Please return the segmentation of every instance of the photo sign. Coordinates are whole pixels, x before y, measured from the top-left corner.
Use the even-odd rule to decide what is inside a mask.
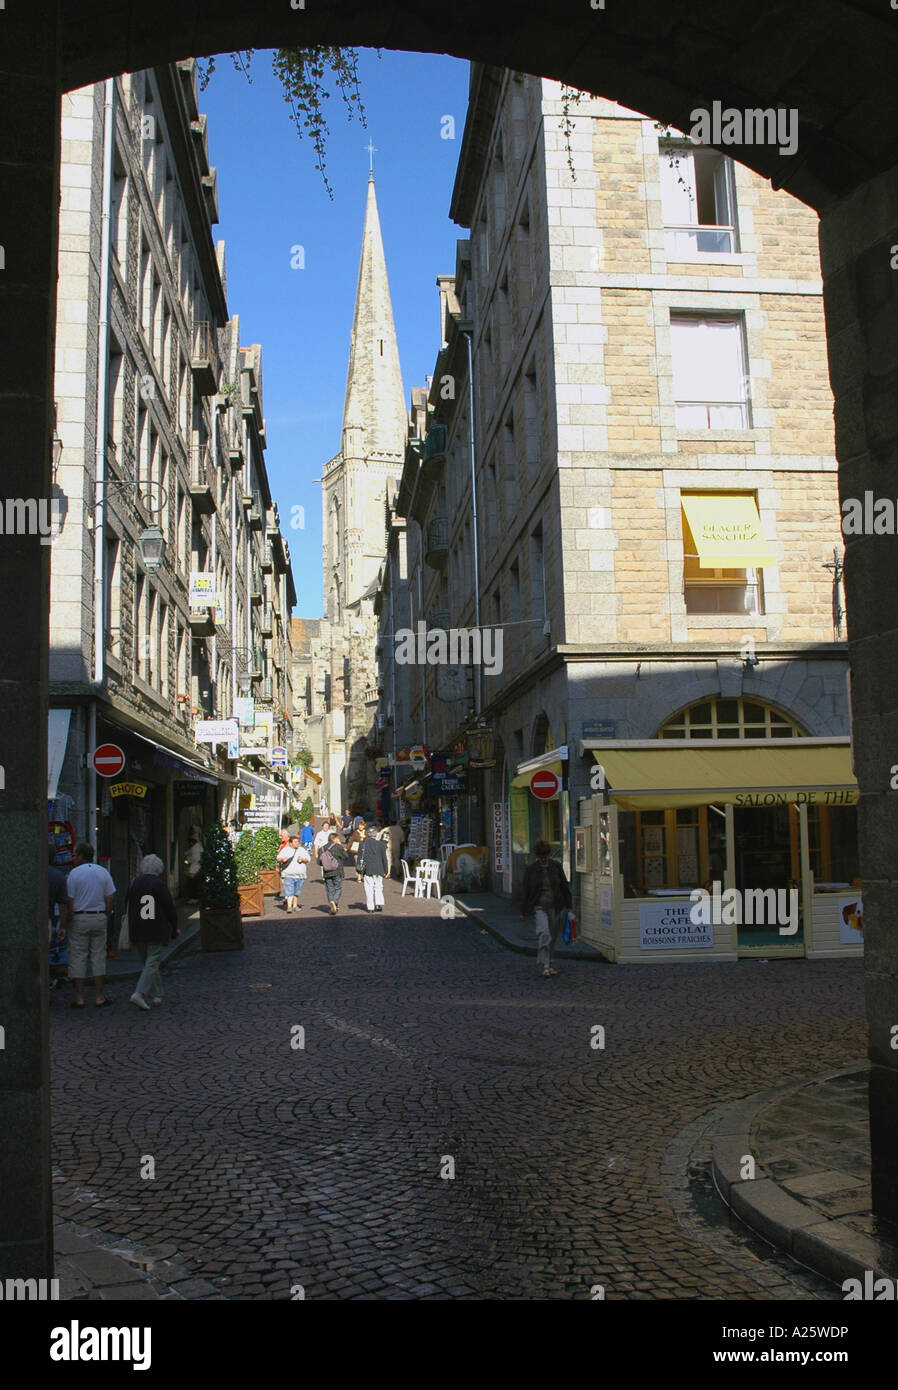
[[[694,905],[691,901],[677,902],[666,901],[640,903],[640,944],[643,949],[665,949],[707,947],[713,945],[713,926],[691,922],[690,913]]]

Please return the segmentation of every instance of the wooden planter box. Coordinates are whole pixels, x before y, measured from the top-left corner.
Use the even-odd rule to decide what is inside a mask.
[[[206,951],[227,950],[239,950],[244,948],[244,936],[241,915],[239,907],[225,909],[200,909],[200,933],[202,949]]]
[[[262,870],[260,873],[260,883],[264,896],[276,895],[280,892],[281,880],[278,870]]]
[[[264,896],[261,884],[239,885],[238,890],[240,901],[240,909],[241,916],[264,916]]]

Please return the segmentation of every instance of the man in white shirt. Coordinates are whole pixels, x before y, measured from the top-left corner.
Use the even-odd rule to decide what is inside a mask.
[[[71,1007],[85,1008],[84,985],[89,970],[94,979],[97,1008],[113,1003],[104,993],[107,925],[108,916],[113,910],[115,885],[107,870],[93,862],[94,850],[90,844],[79,842],[73,852],[73,867],[67,879],[66,923],[68,932],[69,975],[75,985],[76,997]]]

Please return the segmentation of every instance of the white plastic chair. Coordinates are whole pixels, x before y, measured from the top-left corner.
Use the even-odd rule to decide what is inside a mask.
[[[457,847],[456,843],[448,842],[441,845],[440,848],[441,863],[444,868],[451,853],[453,853]]]
[[[417,891],[417,883],[416,876],[412,874],[407,859],[403,858],[400,861],[403,873],[403,884],[401,894],[404,898],[406,890],[409,885],[414,884],[416,888],[415,896],[418,896]]]
[[[415,897],[431,897],[430,890],[432,886],[435,890],[435,894],[439,899],[440,893],[440,878],[441,866],[440,861],[432,859],[421,859],[417,865],[415,879]]]

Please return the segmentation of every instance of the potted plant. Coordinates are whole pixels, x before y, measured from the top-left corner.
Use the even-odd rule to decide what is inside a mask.
[[[239,838],[234,853],[237,887],[241,915],[262,917],[264,913],[264,897],[259,878],[259,868],[258,857],[252,830],[246,829]]]
[[[259,871],[260,881],[263,895],[276,895],[280,890],[280,875],[277,865],[277,855],[281,845],[280,836],[277,830],[270,826],[262,826],[257,829],[254,836],[254,844]]]
[[[202,949],[207,951],[244,949],[244,941],[234,856],[227,834],[221,824],[213,824],[206,833],[200,864],[199,884],[200,902],[200,933]]]

